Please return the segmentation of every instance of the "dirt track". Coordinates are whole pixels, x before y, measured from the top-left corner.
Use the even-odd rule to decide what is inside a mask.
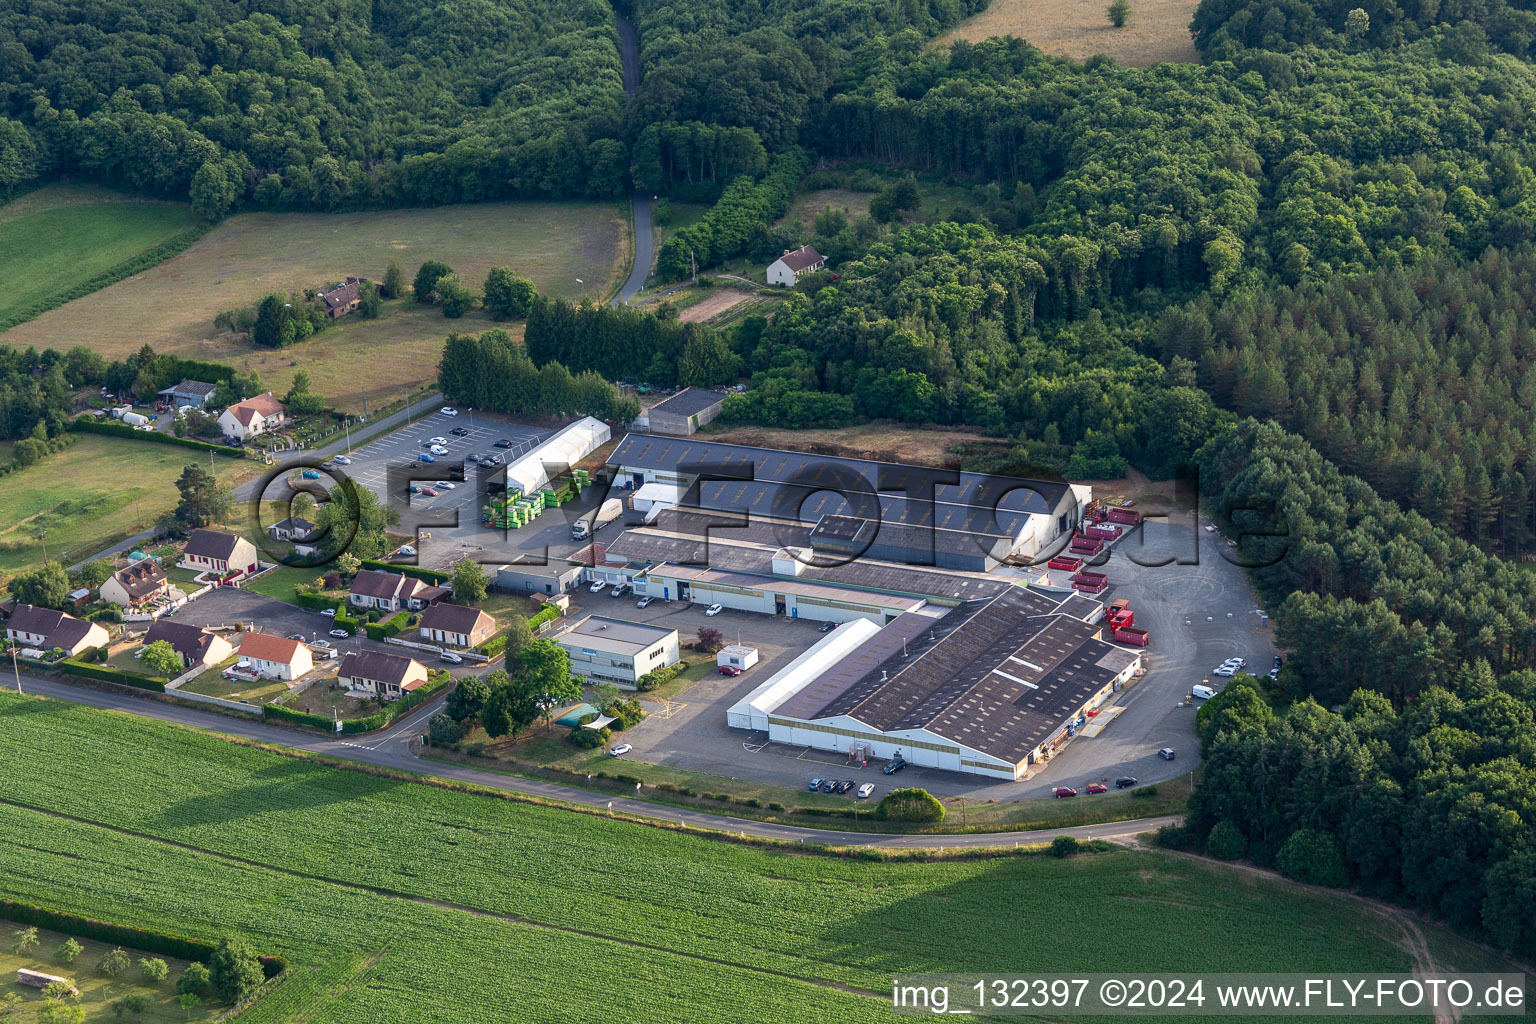
[[[751,293],[731,288],[719,290],[697,303],[681,311],[678,316],[679,322],[706,322],[751,298]]]

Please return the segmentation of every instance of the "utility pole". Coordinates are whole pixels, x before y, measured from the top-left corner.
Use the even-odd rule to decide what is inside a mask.
[[[13,672],[15,676],[16,687],[18,695],[23,695],[22,684],[19,675],[19,670],[17,662],[17,656],[15,647],[11,649],[13,664]]]
[[[362,396],[363,418],[366,422],[367,415],[366,386],[362,384]],[[409,405],[409,400],[407,404]]]
[[[47,529],[40,530],[40,539],[43,547],[44,563],[46,565],[48,561],[46,542]]]
[[[697,271],[695,255],[692,247],[690,247],[690,260],[692,284],[697,285]]]

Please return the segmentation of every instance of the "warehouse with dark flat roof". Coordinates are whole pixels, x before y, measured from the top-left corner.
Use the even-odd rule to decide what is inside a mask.
[[[1141,668],[1141,654],[1104,641],[1101,626],[1082,617],[1096,615],[1098,604],[1012,587],[997,596],[965,602],[948,609],[925,605],[881,627],[866,620],[844,624],[731,707],[726,718],[731,726],[765,732],[776,742],[850,753],[855,758],[901,758],[915,764],[1014,780],[1081,728],[1088,714]]]
[[[726,512],[797,524],[806,531],[806,546],[830,561],[864,557],[904,564],[986,571],[1011,556],[1035,557],[1079,522],[1092,491],[1084,485],[1014,478],[658,436],[631,434],[622,440],[608,460],[618,484],[636,490],[653,481],[685,488],[679,507]]]
[[[715,419],[723,408],[726,394],[701,388],[686,388],[650,409],[647,414],[649,429],[652,433],[687,436]]]

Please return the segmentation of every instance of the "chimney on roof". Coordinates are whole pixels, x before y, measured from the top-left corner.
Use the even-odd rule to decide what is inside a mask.
[[[888,674],[886,670],[882,670],[882,677],[881,681],[884,682],[888,680]]]
[[[787,248],[782,251],[782,256],[787,256],[791,254],[795,250],[793,250]]]

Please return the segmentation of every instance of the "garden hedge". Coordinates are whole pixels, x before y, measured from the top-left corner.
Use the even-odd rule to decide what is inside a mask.
[[[381,622],[371,622],[364,625],[364,629],[368,637],[373,640],[378,641],[396,637],[403,632],[410,617],[410,611],[401,611],[392,617]]]
[[[359,620],[346,615],[338,607],[338,611],[333,618],[334,628],[346,630],[350,634],[355,635],[359,627]]]
[[[141,431],[129,426],[114,422],[103,422],[93,419],[85,418],[72,420],[68,423],[67,429],[77,432],[92,433],[184,447],[213,452],[231,457],[244,457],[244,449],[225,445],[199,441],[154,431]]]
[[[441,585],[451,582],[452,574],[374,559],[361,559],[362,568],[396,573],[425,581],[437,585]]]
[[[322,594],[296,590],[294,603],[302,607],[317,610],[322,610],[326,608],[335,608],[340,612],[343,603],[336,598]]]
[[[68,674],[99,679],[150,691],[165,693],[167,679],[163,677],[152,677],[129,672],[111,666],[93,665],[71,658],[62,662],[63,669]]]
[[[265,704],[263,708],[264,718],[277,720],[286,723],[311,727],[327,732],[334,732],[334,724],[332,720],[319,715],[297,711],[275,704]]]
[[[528,623],[531,629],[536,630],[546,623],[560,617],[562,613],[559,607],[553,604],[546,604],[542,610],[529,618]]]
[[[141,952],[156,953],[184,960],[206,962],[218,945],[211,942],[88,918],[6,899],[0,899],[0,918],[27,926],[34,926],[69,935],[91,939],[110,945],[128,947]],[[279,955],[261,955],[261,960],[265,977],[270,980],[288,968],[287,960]]]

